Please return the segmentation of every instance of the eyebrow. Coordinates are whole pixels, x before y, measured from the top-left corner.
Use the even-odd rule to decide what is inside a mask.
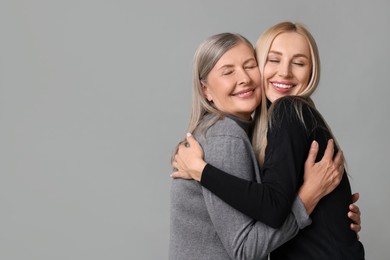
[[[300,54],[296,54],[292,57],[294,58],[301,57],[308,59],[310,58],[308,57],[304,54],[298,53]],[[281,52],[275,51],[270,50],[268,54],[268,55],[270,54],[283,55]]]
[[[230,64],[229,64],[225,64],[227,65],[224,65],[217,69],[220,70],[227,68],[231,68],[235,66]]]
[[[231,64],[226,64],[222,66],[217,69],[218,70],[224,69],[227,68],[232,68],[235,66]],[[255,58],[252,57],[248,59],[243,62],[244,65],[248,63],[249,62],[253,62],[251,61],[257,62]]]

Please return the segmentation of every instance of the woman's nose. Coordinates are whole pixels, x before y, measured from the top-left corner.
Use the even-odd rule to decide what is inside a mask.
[[[281,63],[279,67],[279,75],[283,77],[290,77],[291,75],[291,67],[289,63],[285,62],[283,63]]]
[[[238,80],[239,82],[239,84],[245,84],[249,83],[251,79],[250,78],[250,77],[246,71],[245,69],[241,70],[240,71]]]

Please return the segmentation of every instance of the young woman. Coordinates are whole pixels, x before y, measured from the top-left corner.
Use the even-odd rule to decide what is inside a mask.
[[[252,45],[243,37],[236,34],[225,33],[210,37],[200,45],[194,57],[193,72],[193,106],[189,129],[198,139],[204,150],[204,156],[207,161],[223,170],[237,173],[237,177],[252,181],[260,182],[260,173],[255,154],[252,148],[249,136],[253,127],[252,113],[261,101],[261,79]],[[171,197],[170,259],[265,259],[270,252],[297,234],[298,230],[310,224],[304,204],[313,204],[313,197],[322,197],[336,187],[342,176],[342,157],[340,153],[335,161],[330,160],[334,152],[330,149],[327,159],[334,169],[323,169],[316,174],[308,174],[310,186],[306,191],[314,195],[302,200],[296,198],[292,204],[292,213],[288,214],[284,223],[279,229],[274,229],[239,212],[228,205],[197,182],[179,179],[172,182]],[[319,170],[310,163],[307,170]]]
[[[256,50],[260,70],[263,77],[263,89],[265,93],[261,107],[257,112],[261,114],[254,130],[253,143],[254,149],[261,166],[261,177],[264,185],[231,176],[224,172],[212,163],[206,164],[200,157],[201,151],[197,143],[190,137],[190,148],[181,147],[173,165],[181,171],[173,173],[173,177],[191,177],[201,180],[201,184],[229,204],[247,215],[259,220],[274,219],[273,226],[279,226],[287,215],[297,192],[303,182],[304,163],[312,140],[317,140],[321,148],[325,147],[327,141],[334,136],[309,97],[317,87],[319,80],[319,55],[314,39],[308,31],[300,25],[287,22],[275,25],[265,32],[258,40]],[[348,207],[351,202],[351,190],[347,175],[344,174],[340,185],[332,192],[320,201],[314,211],[312,206],[305,204],[313,222],[310,226],[300,231],[297,236],[270,254],[272,259],[364,259],[364,250],[355,233],[350,228],[350,221],[348,217]],[[356,232],[360,229],[360,217],[357,209],[357,226],[351,226]],[[280,205],[274,211],[270,205]],[[320,149],[319,157],[325,152]],[[300,194],[301,198],[305,201],[305,195]]]

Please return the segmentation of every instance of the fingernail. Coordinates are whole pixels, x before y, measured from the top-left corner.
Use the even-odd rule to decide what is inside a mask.
[[[312,145],[315,149],[318,145],[319,144],[315,141],[314,142],[313,140]]]
[[[187,133],[186,136],[189,137],[192,135],[191,133]]]

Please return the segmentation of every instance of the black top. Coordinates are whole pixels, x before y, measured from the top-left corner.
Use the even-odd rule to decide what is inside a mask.
[[[312,140],[316,140],[319,144],[319,151],[317,161],[321,159],[324,153],[328,140],[331,136],[318,111],[311,107],[299,97],[285,97],[280,99],[273,104],[274,122],[268,133],[268,142],[264,164],[261,170],[262,180],[261,184],[247,181],[228,174],[208,164],[204,169],[201,180],[201,184],[217,195],[227,203],[241,212],[270,226],[277,227],[281,225],[290,211],[292,203],[300,186],[303,182],[304,164],[308,154]],[[356,233],[350,229],[351,220],[347,217],[348,207],[351,202],[351,189],[346,172],[340,184],[331,194],[326,196],[319,202],[311,215],[312,225],[300,231],[296,237],[283,245],[271,254],[271,259],[364,259],[364,250],[362,245],[357,239]],[[292,103],[302,107],[302,114],[305,124],[299,119]]]

